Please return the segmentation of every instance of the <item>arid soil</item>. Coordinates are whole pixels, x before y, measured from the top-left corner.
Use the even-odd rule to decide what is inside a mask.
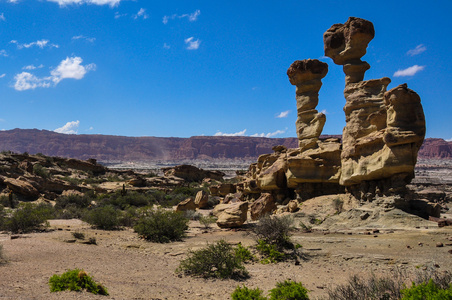
[[[235,288],[244,284],[251,288],[259,287],[266,292],[275,286],[277,282],[289,279],[302,282],[310,292],[311,300],[326,296],[327,289],[344,282],[353,274],[364,276],[386,274],[396,269],[410,274],[432,265],[439,270],[452,271],[452,254],[451,227],[438,228],[436,223],[418,219],[416,224],[411,223],[405,228],[396,229],[397,225],[374,232],[365,229],[345,230],[338,232],[320,232],[304,233],[300,230],[294,232],[293,241],[302,245],[305,259],[298,265],[291,261],[266,265],[256,262],[245,265],[251,276],[247,281],[201,279],[179,275],[174,272],[189,249],[196,250],[212,242],[223,239],[233,244],[240,242],[246,246],[254,245],[255,241],[249,229],[252,224],[239,231],[219,229],[215,224],[207,231],[196,221],[191,221],[188,237],[184,241],[165,244],[150,243],[140,239],[132,230],[112,231],[96,230],[79,220],[51,220],[49,231],[14,236],[0,233],[0,240],[7,263],[0,265],[0,299],[228,299]],[[66,292],[50,293],[48,281],[53,274],[60,274],[73,267],[83,269],[108,288],[110,296],[98,296],[85,292]],[[97,245],[84,244],[71,236],[74,231],[83,232],[86,240],[91,237],[96,237]],[[437,247],[437,243],[442,243],[444,247]]]

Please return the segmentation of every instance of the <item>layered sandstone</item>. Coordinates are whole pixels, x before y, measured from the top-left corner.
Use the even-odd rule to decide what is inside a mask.
[[[425,120],[419,96],[413,91],[407,88],[406,83],[386,92],[387,87],[391,80],[386,77],[379,79],[363,81],[365,71],[371,67],[360,59],[366,52],[367,45],[373,38],[375,34],[372,23],[362,19],[350,17],[345,24],[335,24],[324,33],[324,43],[325,55],[333,59],[336,64],[343,65],[343,69],[346,76],[344,94],[346,101],[344,108],[346,119],[346,125],[343,131],[340,185],[363,189],[372,194],[376,192],[385,194],[388,190],[402,188],[414,177],[414,167],[416,163],[418,151],[424,139],[425,131]]]

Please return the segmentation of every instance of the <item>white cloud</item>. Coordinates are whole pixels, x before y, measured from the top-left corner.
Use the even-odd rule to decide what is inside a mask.
[[[7,50],[0,50],[0,56],[2,56],[7,57],[8,55],[6,51]]]
[[[32,74],[28,72],[23,72],[14,76],[15,81],[14,88],[18,91],[22,91],[32,89],[34,89],[38,87],[50,87],[50,82],[45,78],[41,79]]]
[[[29,65],[22,68],[22,69],[27,70],[32,70],[39,69],[44,67],[44,65],[42,64],[38,66],[34,66],[33,64],[31,65]]]
[[[127,14],[121,14],[118,12],[116,12],[114,17],[115,19],[119,19],[119,18],[127,16]]]
[[[452,142],[452,138],[448,139],[445,140],[448,142]]]
[[[200,10],[196,10],[196,11],[190,14],[184,14],[180,15],[174,14],[170,16],[164,16],[162,22],[165,24],[167,24],[169,20],[173,20],[177,18],[179,19],[186,18],[188,19],[188,21],[192,22],[196,21],[200,14],[201,14]]]
[[[55,69],[51,71],[52,79],[55,84],[57,84],[63,79],[70,78],[79,80],[83,78],[86,73],[91,70],[95,70],[96,66],[95,64],[90,64],[84,66],[80,64],[84,61],[79,57],[70,57],[72,58],[67,57],[65,60],[61,61],[60,65]]]
[[[219,131],[213,135],[216,136],[245,136],[245,134],[247,130],[248,129],[244,129],[244,130],[239,132],[233,133],[224,133]]]
[[[164,42],[163,48],[166,49],[170,49],[170,45],[169,45],[165,43]]]
[[[326,115],[328,114],[327,110],[325,109],[324,109],[319,113],[322,113]]]
[[[289,115],[290,110],[288,110],[283,112],[282,112],[277,115],[276,118],[284,118],[288,117],[288,113]]]
[[[195,40],[194,41],[194,37],[191,37],[184,40],[184,42],[188,45],[186,49],[189,50],[197,50],[199,48],[201,41],[199,39]]]
[[[57,68],[52,70],[50,76],[40,78],[28,72],[23,72],[18,74],[14,77],[15,81],[14,87],[17,91],[21,91],[38,88],[39,87],[47,88],[52,86],[56,86],[61,80],[69,78],[76,79],[78,80],[83,78],[88,71],[95,70],[96,66],[95,64],[90,64],[84,66],[80,64],[84,61],[79,57],[67,57],[65,60],[61,61]]]
[[[62,127],[55,129],[54,132],[66,134],[77,134],[77,132],[80,122],[79,120],[75,121],[68,122]]]
[[[0,21],[6,21],[6,19],[3,12],[2,14],[1,12],[0,17]]]
[[[425,46],[422,44],[419,45],[415,47],[415,48],[408,51],[407,54],[411,56],[414,56],[422,53],[427,50],[426,46]]]
[[[121,0],[46,0],[49,2],[53,2],[57,3],[61,6],[71,5],[76,4],[80,5],[83,4],[105,5],[109,5],[109,6],[113,7],[119,4]]]
[[[414,76],[417,72],[422,71],[425,67],[426,66],[422,66],[414,65],[414,66],[401,70],[396,71],[393,76],[396,77]]]
[[[77,40],[82,39],[87,41],[91,43],[93,43],[96,39],[97,38],[93,38],[82,36],[84,35],[78,35],[80,36],[76,36],[72,37],[72,40]]]
[[[257,133],[250,136],[253,137],[264,137],[269,138],[274,136],[277,135],[285,133],[285,129],[284,131],[282,130],[277,130],[277,131],[270,133],[268,133],[264,134],[266,133],[257,134]]]
[[[4,73],[2,74],[0,74],[0,78],[3,78],[7,75]]]
[[[274,132],[270,133],[259,133],[261,134],[256,133],[248,136],[252,137],[264,137],[268,138],[272,137],[276,135],[285,133],[287,129],[286,127],[286,130],[278,130]],[[224,133],[219,131],[213,135],[216,136],[246,136],[246,133],[247,129],[244,129],[244,130],[234,133]]]
[[[144,19],[148,19],[149,17],[150,16],[146,13],[146,9],[142,8],[141,7],[137,14],[132,17],[135,19],[139,19],[137,18],[142,17]]]
[[[26,44],[21,44],[16,40],[9,41],[11,42],[9,43],[16,44],[18,49],[29,48],[36,46],[42,49],[46,47],[53,48],[59,48],[59,45],[53,44],[49,44],[49,40],[42,39],[35,42],[33,42]]]

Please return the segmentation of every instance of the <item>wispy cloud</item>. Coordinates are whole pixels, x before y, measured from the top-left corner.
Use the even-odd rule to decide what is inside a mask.
[[[82,65],[83,60],[79,57],[67,57],[65,60],[61,61],[57,68],[52,70],[50,76],[44,77],[38,77],[28,72],[24,72],[15,75],[14,80],[15,80],[14,87],[17,91],[21,91],[38,88],[38,87],[47,88],[55,86],[64,79],[74,79],[78,80],[83,78],[87,72],[95,70],[96,66],[95,64]]]
[[[280,113],[275,117],[277,118],[284,118],[288,117],[288,116],[290,112],[290,110],[286,110],[288,111],[284,111]]]
[[[278,130],[274,132],[268,133],[256,133],[248,136],[253,137],[264,137],[269,138],[274,136],[277,135],[285,133],[287,129],[286,127],[286,130]],[[247,129],[244,129],[244,130],[234,133],[224,133],[219,131],[213,135],[216,136],[246,136],[246,133]]]
[[[11,44],[16,44],[18,49],[29,48],[36,46],[42,49],[46,47],[53,48],[59,48],[59,45],[49,43],[49,40],[43,39],[41,40],[40,40],[26,44],[27,43],[22,44],[15,40],[10,41]]]
[[[136,19],[140,18],[140,17],[144,19],[148,19],[149,17],[150,16],[146,13],[146,9],[142,8],[141,7],[137,14],[133,15],[133,18]]]
[[[73,35],[72,40],[79,40],[81,39],[87,41],[91,43],[94,43],[96,39],[96,38],[87,37],[82,35],[77,35],[79,36],[74,36]]]
[[[245,134],[247,130],[248,129],[244,129],[244,130],[239,132],[233,133],[224,133],[219,131],[213,135],[216,136],[245,136]]]
[[[6,51],[7,50],[0,50],[0,56],[2,56],[7,57],[8,55]]]
[[[77,134],[79,125],[80,125],[80,121],[78,120],[76,121],[72,121],[68,122],[63,126],[54,130],[54,132],[66,134]]]
[[[78,5],[85,4],[104,5],[110,5],[108,6],[114,7],[119,4],[121,0],[46,0],[49,2],[53,2],[57,3],[61,6],[64,6],[78,4]]]
[[[0,78],[3,78],[7,75],[4,73],[0,75]]]
[[[119,19],[119,18],[127,16],[127,14],[120,14],[119,12],[115,12],[115,16],[114,17],[115,19]]]
[[[6,21],[6,19],[3,12],[2,14],[1,12],[0,17],[0,21]]]
[[[38,66],[34,66],[33,64],[31,65],[25,66],[21,69],[28,70],[32,70],[39,69],[44,67],[44,65],[42,64]]]
[[[196,11],[190,14],[184,14],[180,15],[174,14],[170,16],[164,16],[162,22],[164,23],[162,24],[167,24],[169,20],[179,19],[186,18],[188,19],[188,21],[192,22],[196,21],[201,13],[201,11],[200,10],[196,10]]]
[[[194,41],[194,37],[190,37],[184,40],[185,44],[187,44],[187,50],[197,50],[202,42],[199,39],[195,40]]]
[[[448,142],[452,142],[452,138],[448,139],[445,140]]]
[[[401,70],[396,71],[393,76],[396,77],[400,77],[413,76],[420,71],[422,71],[425,67],[426,66],[422,66],[414,65],[414,66]]]
[[[166,44],[167,43],[164,43],[163,48],[166,49],[170,49],[171,48],[170,45]]]
[[[426,51],[427,49],[425,45],[421,44],[417,46],[413,49],[410,49],[407,53],[407,55],[414,56],[422,53]]]
[[[275,132],[267,133],[263,133],[257,134],[257,133],[250,136],[253,137],[264,137],[268,138],[272,137],[276,135],[282,134],[286,132],[286,130],[276,130]]]

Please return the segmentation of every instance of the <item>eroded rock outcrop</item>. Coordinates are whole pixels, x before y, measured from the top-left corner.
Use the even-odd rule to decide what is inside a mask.
[[[359,200],[373,200],[377,196],[403,195],[406,184],[413,178],[417,155],[425,134],[425,120],[419,96],[404,84],[387,91],[387,87],[391,80],[387,77],[364,81],[364,74],[371,66],[361,59],[366,53],[368,44],[375,36],[373,23],[363,19],[351,17],[343,24],[335,24],[324,33],[324,45],[325,55],[331,58],[335,64],[342,65],[345,76],[345,87],[344,94],[346,101],[344,108],[346,125],[343,131],[342,141],[338,139],[318,139],[326,120],[325,115],[317,111],[318,94],[322,84],[321,79],[327,75],[328,67],[326,63],[311,59],[296,61],[291,65],[287,72],[291,84],[296,86],[297,116],[296,126],[299,145],[298,149],[289,149],[281,146],[273,148],[274,153],[261,155],[256,163],[251,165],[242,183],[237,186],[239,190],[255,199],[262,193],[270,193],[279,204],[287,203],[287,197],[292,198],[296,195],[298,200],[305,200],[317,196],[344,192],[345,188]],[[395,198],[394,202],[400,201]]]
[[[340,184],[346,186],[358,196],[372,197],[376,194],[388,194],[402,191],[407,183],[414,177],[414,167],[416,163],[418,151],[424,139],[425,131],[425,120],[419,96],[404,84],[390,90],[386,91],[387,86],[391,81],[386,77],[379,79],[363,81],[365,71],[371,67],[365,62],[361,61],[361,57],[365,54],[368,43],[372,40],[375,34],[372,23],[362,19],[350,17],[345,24],[335,24],[324,33],[324,41],[325,55],[333,59],[336,64],[343,65],[343,69],[346,76],[344,94],[346,101],[344,108],[346,119],[346,125],[343,131]]]

